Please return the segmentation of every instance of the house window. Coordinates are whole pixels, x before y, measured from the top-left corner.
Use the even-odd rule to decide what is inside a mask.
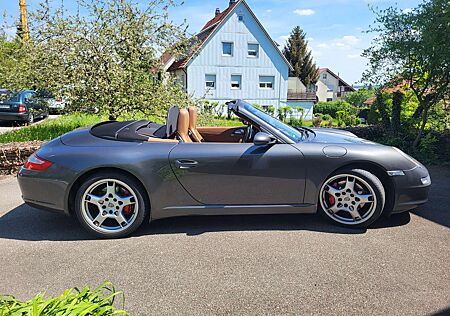
[[[231,42],[223,42],[222,45],[222,55],[225,56],[232,56],[233,54],[233,43]]]
[[[334,100],[332,98],[328,98],[327,97],[326,102],[331,102]]]
[[[231,75],[231,89],[241,89],[241,75]]]
[[[322,75],[322,79],[326,79],[325,80],[327,79],[327,74],[325,73],[323,74]]]
[[[243,15],[238,15],[238,21],[242,22],[244,18],[243,19]]]
[[[210,89],[215,89],[216,87],[216,75],[214,74],[206,74],[205,77],[205,88]]]
[[[274,85],[274,76],[260,76],[259,79],[259,87],[262,89],[273,89]]]
[[[259,53],[259,44],[250,44],[249,42],[248,47],[248,56],[251,57],[258,57]]]

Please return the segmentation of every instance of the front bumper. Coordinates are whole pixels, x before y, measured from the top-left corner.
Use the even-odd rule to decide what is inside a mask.
[[[428,170],[423,165],[419,165],[414,168],[409,170],[403,170],[404,175],[396,176],[392,177],[395,187],[395,201],[392,213],[397,213],[413,209],[422,204],[426,203],[428,200],[428,195],[431,184],[431,179]]]
[[[27,121],[29,117],[29,113],[24,113],[6,112],[0,112],[0,121]]]

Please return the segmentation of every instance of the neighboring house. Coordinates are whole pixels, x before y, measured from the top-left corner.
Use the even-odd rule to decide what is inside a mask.
[[[323,101],[327,102],[339,100],[344,99],[345,95],[351,92],[354,92],[355,90],[351,85],[347,84],[344,80],[327,68],[319,68],[319,76],[318,80],[316,84],[316,93],[318,101],[322,102]]]
[[[207,22],[202,29],[196,36],[199,42],[191,52],[180,60],[176,60],[169,55],[163,55],[162,60],[166,70],[176,75],[185,90],[196,98],[205,99],[223,104],[227,101],[235,99],[242,99],[250,103],[255,103],[265,107],[272,106],[276,108],[287,105],[288,85],[288,72],[292,67],[244,0],[236,1],[231,0],[228,7],[222,12],[216,9],[214,18]]]
[[[313,113],[313,108],[316,101],[316,96],[315,92],[306,91],[308,90],[298,77],[289,77],[288,82],[288,88],[287,105],[294,109],[293,117],[300,118],[301,114],[296,108],[301,107],[304,109],[302,117],[307,120],[312,119]]]

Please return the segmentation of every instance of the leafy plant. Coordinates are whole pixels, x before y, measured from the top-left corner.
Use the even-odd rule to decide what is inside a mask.
[[[57,297],[45,298],[45,294],[38,294],[32,299],[24,302],[17,299],[12,296],[0,296],[0,316],[13,316],[17,315],[26,316],[43,316],[86,315],[97,316],[120,315],[129,315],[126,311],[117,309],[113,305],[116,297],[122,297],[122,306],[124,303],[124,297],[123,292],[117,291],[110,282],[105,282],[104,284],[92,290],[88,286],[82,289],[72,288],[67,290],[61,295]]]

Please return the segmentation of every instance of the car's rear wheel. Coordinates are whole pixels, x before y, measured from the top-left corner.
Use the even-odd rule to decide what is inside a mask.
[[[34,117],[33,113],[29,113],[29,114],[28,118],[26,122],[29,126],[30,125],[34,123]]]
[[[107,238],[116,238],[126,236],[132,233],[141,225],[148,212],[148,207],[145,197],[145,192],[139,182],[134,179],[120,173],[102,173],[96,174],[87,179],[80,187],[75,198],[75,211],[78,219],[84,228],[98,237]]]
[[[384,188],[380,180],[374,175],[366,170],[358,169],[351,169],[349,170],[341,170],[331,175],[324,183],[321,188],[319,195],[319,210],[334,222],[344,226],[357,227],[366,227],[370,225],[379,218],[383,210],[385,202],[385,193]]]

